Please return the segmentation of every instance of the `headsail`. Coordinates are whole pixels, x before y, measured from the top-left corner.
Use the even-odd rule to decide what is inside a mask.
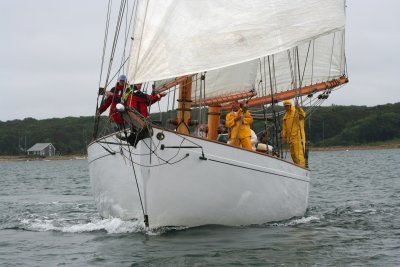
[[[345,24],[344,1],[330,0],[321,1],[317,0],[259,0],[243,1],[233,0],[211,1],[192,1],[176,0],[154,1],[139,1],[135,22],[134,39],[131,49],[131,57],[129,65],[129,79],[136,82],[151,81],[163,79],[212,70],[246,62],[282,52],[315,39],[320,36],[344,29]]]

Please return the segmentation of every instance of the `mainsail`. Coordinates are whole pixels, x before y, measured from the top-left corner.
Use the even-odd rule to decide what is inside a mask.
[[[329,58],[323,62],[332,62],[332,76],[342,69],[343,62],[342,57],[343,51],[332,48],[331,43],[325,45],[325,40],[331,40],[333,35],[337,39],[336,44],[342,43],[345,20],[345,1],[329,0],[324,1],[314,0],[258,0],[244,1],[232,0],[210,1],[194,1],[176,0],[154,1],[149,0],[138,2],[137,10],[134,24],[134,40],[131,48],[128,78],[136,83],[140,82],[153,81],[219,69],[241,63],[248,64],[252,59],[256,62],[265,57],[275,55],[277,78],[285,74],[288,65],[278,63],[282,57],[288,59],[287,51],[297,46],[300,54],[306,53],[310,40],[315,49],[313,52]],[[324,50],[335,51],[335,56],[330,60],[332,52],[326,54]],[[314,70],[319,70],[319,66],[314,66]],[[282,84],[283,90],[289,89]],[[315,75],[315,81],[321,78]]]

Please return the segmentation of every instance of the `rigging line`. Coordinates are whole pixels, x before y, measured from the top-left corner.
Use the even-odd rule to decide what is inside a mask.
[[[298,90],[296,91],[300,92],[301,82],[300,65],[299,50],[297,45],[295,48],[295,53],[297,64],[296,63],[297,73],[298,77],[296,78],[298,79],[297,82],[297,86]]]
[[[293,73],[294,81],[292,89],[296,89],[298,87],[297,72],[297,65],[296,58],[297,60],[296,53],[296,48],[298,47],[294,47],[293,50],[292,54],[293,56]]]
[[[314,104],[312,104],[312,107],[308,110],[307,111],[307,112],[306,116],[313,114],[317,109],[318,111],[318,107],[321,106],[325,99],[318,99],[317,97],[315,98],[314,99]]]
[[[159,164],[147,165],[141,164],[137,162],[133,161],[131,163],[140,167],[152,168],[159,167],[165,165],[173,165],[178,163],[185,159],[189,156],[189,153],[187,153],[180,158],[173,162],[170,161],[176,157],[177,157],[177,154],[175,155],[171,158],[168,161],[163,159],[156,154],[154,153],[149,153],[145,155],[149,155],[153,154],[160,160],[164,162]],[[124,158],[129,160],[128,156],[122,155]],[[141,155],[139,154],[132,153],[130,154],[137,155]],[[107,156],[109,156],[110,155],[107,155],[99,157],[100,158]],[[92,162],[95,160],[91,161]],[[125,150],[126,152],[126,149]]]
[[[206,97],[206,73],[208,72],[204,72],[204,73],[201,77],[202,82],[203,80],[203,90],[204,104],[203,102],[204,107],[206,106],[206,99],[205,101]],[[206,108],[204,108],[203,107],[203,112],[204,112],[203,116],[202,116],[205,123],[207,121],[207,117],[205,113],[206,113]],[[208,107],[207,110],[208,112]]]
[[[300,181],[309,183],[310,182],[302,179],[301,179],[285,175],[276,173],[274,172],[266,171],[253,168],[242,166],[235,164],[218,160],[208,158],[208,160],[214,162],[223,164],[231,166],[245,169],[259,172],[264,173],[272,174],[277,176],[281,176],[282,177],[291,179]]]
[[[124,61],[125,56],[126,52],[126,48],[129,38],[130,40],[129,35],[131,28],[129,25],[132,25],[133,15],[134,17],[134,12],[136,9],[135,7],[136,1],[134,1],[129,21],[129,24],[128,21],[128,14],[129,6],[128,8],[129,2],[127,2],[126,14],[127,14],[126,18],[125,31],[125,38],[124,49],[122,55],[121,62],[121,66],[124,66],[126,61],[126,60]],[[129,56],[128,57],[129,59]]]
[[[264,88],[264,80],[262,72],[262,65],[261,58],[259,58],[260,68],[260,81],[258,85],[259,87],[261,83],[261,91],[262,93],[260,95],[266,95],[266,88]],[[265,104],[262,105],[263,109],[264,121],[264,127],[266,131],[267,129],[266,110]],[[264,58],[264,64],[265,62],[265,56]],[[265,79],[266,81],[266,76]],[[265,91],[265,94],[264,93]]]
[[[151,152],[151,154],[153,154],[160,160],[166,164],[170,164],[171,165],[181,161],[183,158],[174,163],[170,163],[171,160],[178,156],[181,149],[182,149],[182,145],[185,140],[183,138],[182,140],[178,147],[180,147],[179,148],[175,154],[169,160],[165,160],[158,155],[155,151],[156,150],[151,150],[151,148],[144,142],[143,142]],[[183,157],[185,158],[189,155],[187,155]]]
[[[107,74],[106,79],[106,84],[108,83],[114,58],[115,53],[117,45],[123,17],[125,6],[126,1],[121,1],[121,4],[117,21],[114,37],[110,58]]]
[[[100,144],[105,144],[108,148],[111,151],[115,152],[111,147],[112,143],[113,145],[117,145],[121,147],[122,145],[122,141],[116,138],[111,137],[115,140],[115,143],[108,142],[102,141],[95,141]]]
[[[311,120],[311,116],[314,111],[315,110],[317,109],[319,105],[318,105],[319,103],[318,98],[314,98],[314,100],[313,99],[310,98],[310,102],[309,106],[306,110],[306,118],[309,117],[310,122]],[[313,105],[313,100],[314,102],[314,103]]]
[[[334,48],[336,36],[336,32],[334,32],[334,34],[332,44],[331,56],[330,60],[329,71],[328,80],[331,80],[331,70],[333,58]]]
[[[174,162],[171,162],[171,159],[172,160],[178,156],[181,149],[180,147],[175,154],[168,160],[165,160],[162,158],[153,150],[145,142],[141,142],[146,145],[150,152],[143,155],[148,155],[154,154],[160,161],[165,162],[160,164],[154,165],[146,165],[135,162],[132,160],[133,163],[139,166],[144,167],[156,167],[168,164],[171,165],[175,164],[181,161],[190,155],[187,154],[185,155],[180,159]],[[129,150],[128,152],[131,156],[132,154],[136,155],[141,155],[143,154],[136,154]],[[182,146],[183,142],[185,141],[183,137],[182,140],[179,146]],[[157,150],[158,148],[158,144],[156,148]],[[130,147],[129,144],[128,147]]]
[[[130,161],[132,165],[132,169],[134,174],[134,178],[136,183],[138,193],[141,206],[141,207],[143,214],[145,226],[147,227],[149,226],[148,222],[148,218],[146,213],[144,209],[142,198],[140,191],[140,189],[138,183],[137,177],[134,164],[133,163],[132,153],[131,155],[130,151],[130,146],[127,148],[129,149],[129,153]]]
[[[110,154],[113,155],[117,154],[115,153],[117,152],[110,150],[112,149],[108,149],[104,146],[99,143],[100,146]]]
[[[121,56],[121,61],[120,65],[122,65],[123,60],[124,62],[124,57],[125,57],[127,41],[128,35],[129,30],[127,26],[128,20],[128,14],[129,6],[129,2],[127,2],[126,7],[125,25],[124,30],[125,31],[124,36],[124,41],[123,50]],[[123,68],[123,73],[125,72],[125,68]],[[125,89],[124,87],[124,91],[125,93]],[[122,26],[122,21],[121,24]]]
[[[299,82],[298,95],[302,86],[303,79],[304,77],[304,73],[307,65],[308,53],[310,52],[310,48],[311,42],[309,42],[307,52],[306,58],[304,64],[303,74],[301,78],[300,75],[300,65],[299,48],[300,47],[296,46],[297,66],[297,68],[299,76]],[[305,139],[305,133],[302,134],[302,129],[304,129],[304,128],[300,126],[300,114],[298,114],[297,118],[297,122],[299,126],[300,130],[300,136],[301,144],[303,148],[303,155],[305,155],[306,149],[305,144],[305,140],[303,145],[303,138]],[[298,99],[299,97],[301,101],[301,105],[303,105],[303,98],[298,96],[297,97],[297,102],[298,104]],[[305,118],[302,119],[305,120]],[[304,138],[303,136],[304,134]]]
[[[343,58],[344,62],[344,74],[346,77],[350,77],[348,75],[347,60],[345,50],[345,30],[343,30],[342,47],[342,54],[341,54]]]
[[[312,62],[311,78],[311,84],[313,84],[314,68],[315,52],[315,40],[312,40],[313,47]]]
[[[258,88],[259,88],[261,84],[261,91],[260,95],[262,96],[266,96],[264,95],[264,91],[263,80],[264,80],[262,72],[263,72],[262,67],[262,61],[260,57],[259,60],[259,64],[260,76],[260,80],[258,84]],[[264,59],[265,61],[265,56]]]
[[[129,151],[123,148],[129,146],[129,143],[123,143],[118,139],[117,141],[117,138],[112,138],[116,141],[113,142],[109,141],[96,141],[96,143],[103,144],[109,145],[108,146],[110,150],[111,148],[109,146],[110,145],[114,145],[121,146],[122,148],[123,151],[124,149],[127,153]],[[147,156],[150,154],[148,153],[133,153],[132,151],[132,154],[140,156]],[[111,152],[115,152],[114,150]]]
[[[126,58],[122,65],[118,68],[113,76],[109,80],[106,84],[104,88],[107,88],[116,77],[120,71],[122,69],[129,59],[129,58],[130,57]]]
[[[106,49],[108,37],[109,28],[111,13],[111,5],[112,1],[110,0],[109,0],[108,4],[106,22],[105,31],[103,45],[102,58],[100,71],[99,84],[99,88],[101,85],[101,79],[104,65]]]
[[[138,166],[148,168],[153,168],[162,166],[166,165],[170,165],[171,166],[181,162],[182,161],[188,157],[189,157],[189,153],[186,153],[186,154],[182,156],[183,157],[174,162],[167,161],[164,163],[159,164],[155,165],[146,165],[135,162],[132,162]]]
[[[145,15],[144,15],[142,28],[141,29],[140,37],[140,41],[136,57],[135,61],[136,59],[134,71],[132,78],[133,76],[134,80],[137,72],[137,68],[139,60],[139,56],[141,51],[142,41],[143,36],[144,32],[144,29],[146,24],[147,12],[149,1],[146,1]]]
[[[307,52],[304,66],[303,71],[302,78],[301,76],[300,83],[300,87],[302,87],[302,85],[304,78],[306,68],[308,61],[309,54],[311,45],[311,40],[309,43]]]
[[[316,97],[312,98],[314,99],[310,98],[310,104],[308,110],[307,108],[307,113],[308,113],[315,109],[315,107],[316,109],[318,105],[321,100],[322,99],[318,99],[318,97]]]
[[[108,37],[108,33],[110,20],[111,8],[111,0],[109,0],[108,4],[106,22],[104,38],[103,44],[103,48],[101,64],[100,71],[99,84],[98,86],[100,89],[101,85],[101,79],[104,66],[106,48]],[[97,137],[99,120],[100,114],[96,114],[99,107],[99,91],[98,94],[96,104],[95,120],[94,122],[93,134],[92,136],[94,140]],[[105,94],[103,94],[101,100],[102,98],[101,102],[103,102],[105,97]]]
[[[272,103],[271,102],[273,115],[274,120],[275,132],[275,142],[276,146],[278,149],[278,156],[280,151],[282,154],[282,151],[280,148],[279,144],[280,144],[278,135],[279,135],[278,131],[278,127],[276,114],[275,109],[275,101],[274,97],[273,86],[271,70],[270,56],[268,56],[268,62],[269,76],[271,93],[271,97]],[[265,64],[265,59],[264,62],[264,71],[266,71]],[[280,155],[282,156],[284,155]],[[266,74],[265,75],[266,77]]]
[[[203,149],[203,146],[200,145],[195,142],[176,132],[172,132],[170,133],[174,134],[183,139],[183,141],[180,143],[182,144],[184,140],[185,142],[186,141],[192,143],[192,144],[197,146],[199,148]]]
[[[282,153],[283,149],[281,139],[281,120],[280,116],[281,114],[282,113],[278,112],[274,115],[277,116],[276,120],[277,128],[278,139],[281,153],[281,157],[283,157]],[[273,73],[274,87],[277,94],[277,81],[276,76],[275,59],[273,54],[272,57],[272,61]]]
[[[171,94],[171,89],[168,89],[168,93],[167,104],[167,115],[170,108],[169,106],[170,104],[170,100],[171,96],[170,92]],[[168,119],[168,116],[167,117]]]
[[[197,74],[198,76],[197,72],[195,75],[192,76],[192,79],[195,76],[196,77],[192,83],[192,86],[194,83],[194,100],[196,104],[197,100],[197,96],[198,86]],[[199,110],[197,111],[200,111],[200,107]]]
[[[153,103],[154,103],[152,97],[149,102],[148,101],[149,105],[147,105],[148,114],[152,113],[151,112],[151,107]],[[155,83],[154,81],[152,85],[151,88],[152,86],[151,96],[154,96],[155,94]],[[149,90],[148,90],[150,86],[150,82],[146,82],[145,85],[146,83],[145,89],[145,93],[147,94]],[[146,104],[148,100],[147,97],[146,95],[146,97]],[[161,99],[162,98],[158,99],[161,100]]]
[[[170,119],[171,119],[173,115],[173,111],[175,110],[176,94],[177,89],[177,85],[175,85],[174,88],[173,98],[171,112],[172,110],[171,115]]]
[[[288,56],[288,58],[290,69],[291,74],[292,78],[292,89],[296,89],[297,82],[296,81],[296,70],[292,67],[295,66],[296,68],[296,63],[295,61],[292,65],[292,59],[290,54],[290,50],[287,50]],[[291,135],[293,128],[294,123],[294,119],[292,119],[292,124],[290,128],[289,139],[291,136]],[[293,58],[294,56],[294,62],[295,60],[296,62],[295,47],[293,53],[294,53]],[[285,154],[285,159],[287,155],[287,151]],[[296,115],[297,109],[296,110],[294,115]],[[285,115],[286,117],[286,112]]]
[[[200,82],[198,82],[198,74],[196,74],[196,89],[197,91],[197,86],[199,86],[199,111],[198,109],[199,115],[199,124],[202,124],[203,122],[203,107],[204,101],[202,88],[203,84],[203,80],[201,78],[203,74],[201,72],[200,75]]]
[[[287,50],[288,60],[290,70],[292,82],[291,80],[291,83],[293,89],[294,83],[294,78],[292,62],[290,50],[289,49]]]

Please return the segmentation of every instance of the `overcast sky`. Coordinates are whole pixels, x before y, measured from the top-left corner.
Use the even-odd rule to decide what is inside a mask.
[[[9,1],[1,0],[0,5],[0,121],[4,121],[29,117],[40,119],[73,116],[89,116],[94,114],[99,80],[105,23],[108,0],[15,0]],[[326,104],[375,106],[373,105],[400,102],[400,85],[397,79],[400,74],[400,32],[399,28],[400,22],[400,0],[367,1],[363,0],[347,0],[346,50],[350,83],[330,96]]]

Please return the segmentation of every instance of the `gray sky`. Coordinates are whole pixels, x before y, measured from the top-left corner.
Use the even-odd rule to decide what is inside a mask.
[[[89,116],[94,114],[99,80],[106,14],[108,0],[14,0],[12,1],[0,1],[0,31],[1,35],[0,50],[0,121],[4,121],[29,117],[40,119],[73,116]],[[400,74],[400,54],[397,50],[400,46],[400,17],[397,13],[400,9],[400,0],[367,1],[363,0],[347,0],[346,50],[350,83],[341,89],[334,92],[325,104],[352,105],[372,105],[400,102],[400,87],[396,76]],[[114,1],[114,6],[119,1]]]

